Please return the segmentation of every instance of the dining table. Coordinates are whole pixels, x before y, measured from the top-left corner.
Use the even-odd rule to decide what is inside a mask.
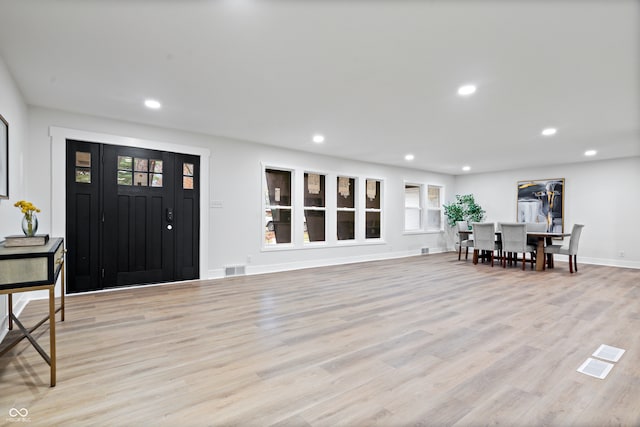
[[[544,247],[552,243],[553,239],[561,239],[565,237],[571,236],[571,233],[557,232],[527,231],[527,237],[531,237],[537,239],[536,252],[536,262],[535,267],[536,271],[543,271],[545,268],[545,258],[548,258],[546,264],[552,268],[553,264],[551,261],[552,254],[545,254]],[[473,233],[473,230],[458,230],[459,233],[466,235],[466,238]],[[478,259],[477,251],[474,250],[473,262],[477,265]],[[495,233],[499,241],[501,236],[501,231],[496,231]]]

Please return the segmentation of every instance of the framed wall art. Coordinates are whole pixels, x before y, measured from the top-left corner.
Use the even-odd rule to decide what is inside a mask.
[[[555,179],[544,179],[538,180],[518,181],[517,186],[517,222],[525,222],[546,223],[548,232],[553,232],[564,233],[564,208],[565,178],[557,178]]]
[[[9,174],[8,167],[9,145],[9,130],[8,132],[9,125],[2,115],[0,115],[0,199],[9,199]]]

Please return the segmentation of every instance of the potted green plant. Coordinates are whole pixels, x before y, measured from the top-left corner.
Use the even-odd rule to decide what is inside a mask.
[[[465,195],[456,195],[456,199],[452,203],[443,205],[448,224],[453,227],[459,221],[467,221],[469,225],[473,222],[481,222],[484,218],[485,212],[480,205],[476,204],[473,194],[467,194]]]

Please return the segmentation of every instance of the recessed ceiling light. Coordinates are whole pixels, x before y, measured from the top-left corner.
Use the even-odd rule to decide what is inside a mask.
[[[465,171],[470,171],[471,169],[471,167],[467,165],[466,165],[462,167],[462,170]]]
[[[458,95],[463,96],[467,96],[471,95],[476,92],[476,88],[477,89],[475,85],[464,85],[458,88]]]
[[[597,154],[597,151],[595,150],[589,150],[585,151],[584,155],[587,156],[593,156]]]
[[[313,140],[314,143],[323,143],[325,139],[325,137],[323,135],[317,134],[315,135],[314,135],[312,140]]]
[[[414,160],[415,156],[412,154],[406,154],[404,158],[406,159],[404,160],[410,161]]]
[[[540,133],[544,136],[549,136],[553,135],[557,133],[557,129],[555,128],[546,128]]]
[[[159,101],[152,99],[146,99],[144,103],[146,107],[150,108],[151,109],[157,109],[161,108],[161,104]]]

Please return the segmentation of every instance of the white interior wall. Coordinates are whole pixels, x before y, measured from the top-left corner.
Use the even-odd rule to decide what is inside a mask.
[[[498,222],[516,221],[517,182],[523,180],[561,178],[565,178],[565,194],[564,203],[565,231],[570,232],[574,223],[585,224],[580,240],[578,260],[580,262],[640,268],[640,247],[637,243],[640,239],[640,230],[635,224],[640,216],[640,198],[638,188],[640,181],[640,157],[587,162],[482,174],[462,175],[456,178],[455,188],[457,194],[474,194],[476,201],[487,211],[486,220]],[[559,255],[558,259],[567,259]]]
[[[9,124],[9,142],[10,146],[8,159],[10,176],[9,177],[9,199],[0,199],[0,240],[7,235],[15,234],[21,231],[20,226],[22,215],[18,209],[12,205],[20,199],[30,200],[30,196],[25,190],[24,170],[25,164],[25,154],[27,142],[28,110],[18,89],[8,71],[2,58],[0,56],[0,113]],[[6,328],[7,314],[6,295],[0,295],[0,340]],[[26,300],[26,293],[14,295],[14,305],[21,306]]]
[[[332,157],[292,151],[241,141],[171,130],[42,108],[30,108],[29,149],[32,154],[29,175],[35,178],[31,189],[37,202],[46,208],[41,216],[43,232],[58,231],[50,213],[54,211],[59,219],[62,201],[55,189],[65,185],[57,171],[64,169],[61,148],[54,144],[52,153],[50,133],[52,127],[92,134],[105,134],[129,139],[134,147],[144,141],[146,148],[155,141],[165,149],[180,151],[180,147],[199,148],[211,152],[208,176],[202,176],[203,188],[209,187],[209,193],[203,195],[202,209],[208,209],[208,233],[203,237],[207,244],[208,254],[201,277],[219,277],[227,265],[246,265],[248,274],[345,262],[418,254],[423,246],[435,251],[451,247],[447,233],[430,233],[404,234],[402,229],[404,221],[403,182],[443,185],[446,191],[453,186],[454,180],[451,176],[340,159]],[[382,179],[384,183],[384,242],[358,245],[320,246],[282,250],[264,250],[262,243],[262,230],[264,223],[262,208],[262,169],[264,165],[296,169],[301,174],[304,170]],[[47,182],[53,178],[53,190],[41,184],[43,180]]]

